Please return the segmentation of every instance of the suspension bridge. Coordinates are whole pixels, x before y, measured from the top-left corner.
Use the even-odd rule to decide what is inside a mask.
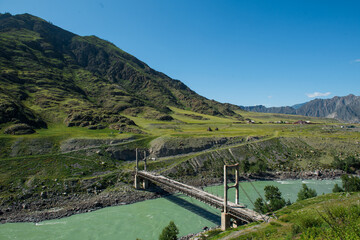
[[[152,172],[146,171],[146,157],[145,159],[144,170],[140,171],[138,169],[138,160],[136,160],[135,179],[134,184],[136,189],[141,189],[139,188],[147,189],[150,182],[165,186],[182,193],[188,196],[196,199],[216,208],[221,210],[221,229],[224,230],[230,227],[232,221],[234,228],[244,223],[248,223],[256,221],[268,221],[269,217],[252,210],[239,203],[239,164],[231,165],[224,165],[224,198],[219,197],[195,187],[185,184]],[[229,186],[227,182],[228,172],[229,169],[235,169],[235,185]],[[235,203],[228,201],[228,189],[235,188],[236,192],[235,199]]]

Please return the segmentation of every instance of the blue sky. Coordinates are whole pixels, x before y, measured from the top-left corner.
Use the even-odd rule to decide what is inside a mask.
[[[360,77],[360,1],[304,0],[216,0],[113,0],[0,0],[0,13],[8,12],[12,14],[29,13],[45,19],[60,27],[80,35],[95,35],[109,41],[148,64],[151,67],[183,82],[198,93],[210,99],[241,105],[250,105],[283,106],[306,102],[316,97],[327,98],[352,94],[359,95]]]

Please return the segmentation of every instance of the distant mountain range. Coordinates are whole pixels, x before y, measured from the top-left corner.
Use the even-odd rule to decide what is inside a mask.
[[[175,80],[149,67],[148,65],[109,42],[94,36],[80,36],[60,28],[42,19],[28,14],[14,15],[8,14],[0,14],[0,124],[15,123],[25,123],[37,127],[45,127],[49,123],[65,123],[69,126],[79,126],[95,128],[101,123],[101,127],[116,123],[120,125],[135,124],[123,115],[136,116],[158,120],[171,121],[171,106],[205,114],[220,116],[230,116],[241,119],[242,117],[234,110],[241,110],[238,106],[220,103],[198,95],[179,80]]]
[[[293,106],[277,107],[272,107],[268,108],[262,105],[252,106],[239,106],[244,110],[255,112],[274,113],[291,114],[318,117],[332,118],[337,119],[344,122],[353,123],[360,123],[360,96],[356,96],[352,94],[342,97],[337,96],[330,99],[316,99],[302,104],[298,104]]]

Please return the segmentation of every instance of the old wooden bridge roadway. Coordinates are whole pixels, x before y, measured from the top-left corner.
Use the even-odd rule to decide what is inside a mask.
[[[145,189],[148,188],[149,181],[168,187],[201,201],[216,208],[221,210],[221,226],[222,230],[229,228],[232,222],[234,227],[246,223],[257,221],[268,221],[269,217],[258,213],[239,204],[239,165],[224,165],[224,198],[219,197],[197,188],[151,172],[146,171],[146,162],[145,165],[145,171],[138,171],[138,164],[136,164],[135,180],[134,182],[136,190],[141,187]],[[235,184],[232,186],[228,186],[227,181],[227,173],[230,168],[235,168]],[[236,196],[235,203],[229,202],[227,198],[227,192],[229,188],[235,188],[236,192]]]

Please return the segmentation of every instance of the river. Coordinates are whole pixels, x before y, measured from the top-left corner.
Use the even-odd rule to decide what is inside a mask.
[[[46,221],[38,223],[9,223],[0,225],[0,240],[12,239],[23,240],[46,240],[50,239],[59,240],[79,239],[98,240],[134,240],[137,238],[144,240],[156,240],[164,227],[173,219],[180,231],[179,237],[192,233],[200,232],[204,226],[211,227],[220,225],[220,211],[181,194],[175,194],[168,197],[140,202],[128,205],[109,207],[92,212],[75,215],[65,218]],[[273,185],[278,187],[283,194],[285,200],[289,199],[294,202],[303,182],[316,190],[318,194],[330,193],[335,183],[341,184],[341,180],[287,180],[285,181],[257,181],[253,183],[257,190],[263,195],[264,193],[263,188],[267,185]],[[258,196],[249,182],[247,182],[240,183],[254,202]],[[223,186],[212,186],[204,189],[216,195],[223,195]],[[253,207],[251,203],[246,197],[240,188],[240,202],[246,204],[249,208]],[[234,202],[234,189],[231,189],[229,200]]]

